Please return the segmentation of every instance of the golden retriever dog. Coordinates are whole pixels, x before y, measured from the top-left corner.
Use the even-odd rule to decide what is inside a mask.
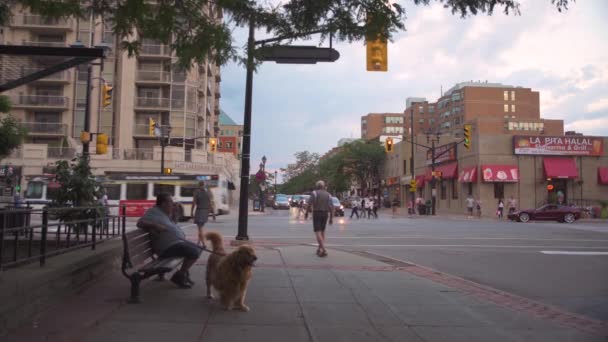
[[[209,232],[204,235],[211,243],[213,253],[209,256],[207,265],[206,274],[207,297],[212,299],[211,290],[212,286],[219,294],[219,299],[222,305],[228,310],[235,308],[242,311],[249,311],[249,307],[244,304],[247,288],[252,275],[252,267],[257,259],[254,249],[249,246],[241,246],[229,254],[226,254],[223,245],[223,238],[218,232]]]

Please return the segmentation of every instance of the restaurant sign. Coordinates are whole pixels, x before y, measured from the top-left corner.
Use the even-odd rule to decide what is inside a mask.
[[[576,156],[601,156],[603,152],[603,139],[597,137],[575,136],[513,136],[514,155],[553,155]]]
[[[456,150],[457,143],[450,143],[448,144],[439,146],[435,148],[435,164],[438,164],[446,162],[454,161],[457,159]],[[433,154],[430,148],[427,152],[426,161],[426,165],[432,165]]]

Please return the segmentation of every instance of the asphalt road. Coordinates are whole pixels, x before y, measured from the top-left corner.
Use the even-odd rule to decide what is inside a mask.
[[[554,222],[518,223],[506,221],[439,217],[391,218],[390,213],[383,212],[378,219],[361,219],[337,218],[327,232],[329,247],[355,251],[365,251],[429,267],[499,289],[601,320],[608,320],[608,225],[604,222],[579,222],[568,224]],[[299,244],[315,243],[312,233],[312,221],[297,218],[294,211],[281,210],[249,217],[249,239],[260,242],[279,242]],[[218,222],[209,222],[208,229],[218,230],[229,236],[236,235],[236,216],[232,215],[218,217]]]

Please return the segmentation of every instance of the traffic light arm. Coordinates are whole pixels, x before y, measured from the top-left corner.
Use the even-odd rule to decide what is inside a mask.
[[[409,143],[413,143],[413,144],[427,149],[431,149],[433,147],[422,144],[417,143],[410,140],[406,138],[403,138],[403,141],[405,141]],[[446,153],[450,151],[452,149],[448,149],[435,156],[436,158],[441,156]],[[459,144],[463,144],[465,141],[465,139],[462,140],[455,143],[458,145]]]

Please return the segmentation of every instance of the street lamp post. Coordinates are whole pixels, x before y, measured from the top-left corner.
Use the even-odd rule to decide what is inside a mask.
[[[436,197],[437,193],[436,186],[435,166],[436,157],[435,148],[435,143],[439,141],[440,137],[439,133],[435,134],[435,137],[433,137],[429,130],[427,134],[427,143],[431,142],[431,154],[432,160],[431,169],[432,173],[431,184],[431,194],[432,198],[431,199],[432,203],[431,214],[436,216]]]
[[[277,179],[278,173],[275,169],[274,175],[275,173],[274,182],[275,183],[274,186],[275,197],[276,199],[277,189]]]
[[[266,180],[265,165],[267,160],[265,156],[265,154],[262,158],[262,162],[260,165],[260,169],[264,177],[262,178],[262,182],[260,185],[260,210],[261,212],[265,212],[265,199],[264,192],[266,188]]]
[[[414,117],[413,108],[414,104],[412,103],[410,106],[410,134],[411,146],[410,169],[410,173],[413,180],[415,178],[414,174],[415,170],[414,163],[415,158],[414,153],[415,153],[414,142]],[[411,197],[411,204],[412,212],[415,213],[415,198],[416,193],[410,191]]]

